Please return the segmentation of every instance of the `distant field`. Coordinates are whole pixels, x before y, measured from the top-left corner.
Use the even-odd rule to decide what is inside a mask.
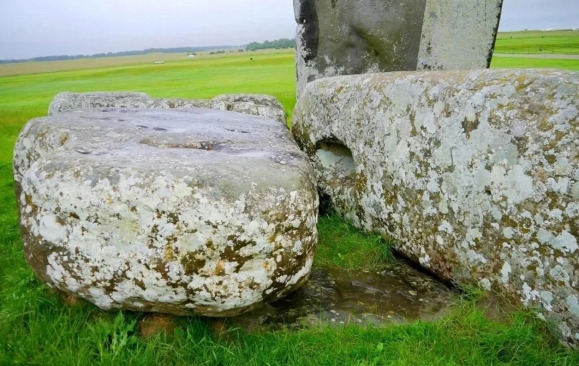
[[[211,59],[229,57],[235,57],[241,55],[245,55],[249,58],[257,54],[262,54],[267,51],[259,51],[243,53],[235,51],[227,51],[221,54],[211,54],[208,52],[199,52],[195,58],[189,59],[186,54],[176,53],[154,53],[142,55],[114,57],[88,58],[60,61],[28,62],[4,64],[0,64],[0,77],[14,75],[33,74],[72,70],[78,70],[142,64],[153,64],[160,61],[195,61],[201,59]],[[290,50],[285,50],[279,52],[293,52]]]
[[[135,64],[140,63],[151,63],[162,60],[169,61],[186,59],[183,54],[171,54],[153,53],[153,54],[130,56],[114,57],[92,58],[58,61],[49,61],[37,62],[39,61],[5,64],[0,64],[0,76],[18,75],[25,74],[34,74],[61,71],[70,70],[76,70],[94,68],[110,67]]]
[[[579,30],[555,30],[551,31],[533,30],[528,30],[526,31],[521,31],[499,32],[497,38],[498,39],[506,39],[517,38],[521,39],[530,38],[538,38],[561,37],[579,37]]]
[[[566,31],[533,31],[511,32],[502,32],[498,34],[494,52],[495,55],[492,60],[491,67],[496,68],[552,68],[572,70],[579,70],[579,31],[564,30]],[[562,56],[575,55],[578,59],[567,59]],[[503,57],[511,54],[515,57]],[[540,58],[543,56],[549,56],[549,58]],[[558,54],[562,58],[556,58]]]
[[[555,54],[579,54],[579,31],[566,30],[568,31],[534,31],[512,32],[499,32],[495,47],[495,53],[532,54],[542,53]]]
[[[560,68],[572,70],[579,70],[579,60],[564,60],[515,59],[507,60],[502,58],[498,59],[501,54],[552,54],[579,55],[579,31],[569,30],[561,31],[534,31],[502,32],[498,33],[495,49],[496,56],[493,60],[492,67],[534,67]],[[246,52],[242,53],[226,51],[228,53],[211,55],[207,52],[199,53],[195,59],[187,59],[185,54],[170,54],[158,53],[134,56],[99,58],[89,58],[76,60],[41,62],[32,62],[9,64],[0,64],[0,77],[13,75],[34,74],[72,70],[80,70],[106,68],[135,65],[150,65],[157,61],[176,62],[182,61],[194,65],[201,60],[210,60],[226,58],[239,58],[248,60],[253,57],[272,53],[271,49],[266,51]],[[272,51],[277,54],[291,54],[292,50]],[[165,64],[155,66],[161,69]]]
[[[156,97],[210,98],[225,91],[232,93],[254,93],[266,91],[280,99],[289,113],[295,102],[295,73],[294,56],[291,50],[239,53],[211,55],[202,55],[190,60],[184,57],[174,60],[158,55],[150,55],[129,57],[131,64],[124,64],[128,60],[121,60],[121,65],[105,66],[93,64],[101,60],[112,63],[116,58],[95,60],[90,59],[69,61],[76,69],[64,71],[33,73],[0,77],[0,111],[6,107],[16,105],[18,113],[30,109],[37,110],[41,105],[43,114],[51,98],[57,93],[63,91],[80,92],[102,90],[123,90],[142,91]],[[153,64],[152,60],[165,59],[165,64]],[[11,65],[0,65],[0,73],[3,68]]]
[[[552,59],[530,58],[520,58],[516,57],[514,58],[500,57],[500,55],[495,55],[492,60],[491,64],[491,68],[550,68],[570,70],[579,71],[579,59],[572,60],[566,59]]]

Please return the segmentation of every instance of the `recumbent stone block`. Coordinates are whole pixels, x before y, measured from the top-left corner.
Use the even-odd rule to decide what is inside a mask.
[[[15,150],[14,171],[26,257],[34,272],[50,286],[88,300],[103,309],[124,309],[160,312],[180,315],[233,316],[289,294],[308,278],[317,239],[317,194],[307,156],[298,149],[285,125],[274,120],[237,113],[204,109],[164,110],[126,110],[60,112],[30,121],[20,134]]]

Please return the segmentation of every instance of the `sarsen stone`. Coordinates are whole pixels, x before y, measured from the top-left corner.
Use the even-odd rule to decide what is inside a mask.
[[[442,277],[463,284],[474,283],[536,308],[557,323],[564,338],[572,344],[579,345],[579,111],[579,72],[532,70],[481,70],[473,71],[366,74],[319,79],[309,84],[299,101],[294,116],[294,134],[314,165],[319,186],[329,196],[340,213],[358,227],[395,239],[395,248]]]
[[[286,124],[286,116],[282,105],[275,97],[261,94],[227,94],[219,95],[210,100],[202,99],[160,98],[152,98],[141,92],[91,92],[81,93],[63,92],[56,95],[51,102],[48,112],[49,115],[74,110],[101,110],[105,111],[109,109],[137,109],[142,108],[157,109],[207,108],[232,111],[270,118]]]
[[[307,280],[317,239],[317,194],[307,156],[297,148],[285,124],[266,118],[206,109],[172,110],[126,110],[60,112],[30,121],[21,133],[15,149],[14,171],[26,257],[34,272],[52,287],[82,297],[104,309],[126,309],[186,315],[229,316],[247,311],[288,294]]]
[[[295,19],[297,23],[296,40],[297,90],[298,97],[308,82],[324,77],[379,72],[423,70],[479,69],[489,67],[499,22],[503,0],[359,0],[355,1],[337,0],[294,0]]]

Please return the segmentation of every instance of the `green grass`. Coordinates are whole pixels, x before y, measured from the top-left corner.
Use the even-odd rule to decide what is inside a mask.
[[[569,31],[538,31],[516,32],[502,32],[498,34],[494,53],[535,54],[543,53],[548,54],[579,54],[579,31],[567,30]]]
[[[570,70],[575,71],[579,71],[579,59],[550,59],[528,58],[511,58],[494,56],[491,63],[491,68],[550,68]]]
[[[0,364],[5,365],[228,365],[489,365],[576,365],[579,360],[578,355],[560,347],[543,324],[526,312],[515,312],[499,322],[490,320],[472,299],[463,301],[450,315],[437,322],[418,322],[406,325],[377,328],[354,326],[314,328],[300,331],[281,331],[262,334],[247,334],[235,329],[228,329],[225,334],[214,331],[209,319],[190,317],[177,319],[175,332],[171,334],[160,333],[146,340],[139,336],[138,327],[142,314],[129,312],[104,313],[87,304],[73,308],[62,307],[59,297],[29,276],[20,280],[10,301],[18,303],[20,311],[9,315],[3,310],[0,332]]]
[[[154,97],[209,98],[222,93],[256,93],[265,91],[277,97],[286,108],[286,113],[291,114],[295,100],[295,69],[293,52],[280,51],[269,53],[234,54],[223,57],[210,57],[199,59],[167,62],[161,65],[154,65],[148,63],[81,70],[0,77],[0,115],[4,116],[4,112],[30,111],[29,115],[44,115],[49,102],[56,93],[62,91],[81,92],[105,90],[114,91],[143,91]],[[87,67],[90,67],[90,60],[87,60]]]
[[[267,365],[579,365],[579,354],[560,346],[548,327],[525,310],[509,312],[499,320],[485,316],[475,297],[465,298],[451,314],[435,322],[420,322],[380,329],[355,326],[314,328],[300,331],[280,331],[263,334],[248,334],[232,328],[224,335],[215,332],[210,320],[196,317],[178,318],[174,334],[162,334],[146,339],[139,335],[138,325],[144,314],[129,312],[104,313],[88,303],[73,308],[64,306],[62,298],[36,279],[25,262],[19,233],[11,170],[12,150],[18,131],[32,117],[45,115],[51,97],[62,91],[130,90],[146,92],[157,97],[208,98],[220,93],[237,92],[255,92],[271,94],[279,98],[290,116],[295,102],[295,71],[292,53],[252,53],[253,61],[244,55],[171,62],[161,65],[141,64],[40,74],[0,77],[0,365]],[[319,222],[320,242],[314,265],[353,268],[372,268],[391,257],[384,242],[376,236],[358,232],[335,216],[323,216]]]
[[[314,265],[320,267],[335,267],[349,269],[355,269],[359,268],[370,269],[378,268],[384,262],[392,259],[392,255],[389,249],[388,243],[378,235],[366,234],[359,231],[343,221],[339,216],[335,215],[324,216],[319,217],[318,231],[319,229],[319,238]]]

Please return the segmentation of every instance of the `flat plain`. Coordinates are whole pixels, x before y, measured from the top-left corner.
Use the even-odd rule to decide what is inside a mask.
[[[36,64],[0,65],[0,128],[0,365],[159,365],[266,365],[569,365],[579,365],[579,353],[560,347],[552,332],[551,325],[538,320],[530,311],[497,303],[477,289],[461,289],[463,296],[453,312],[435,321],[393,325],[386,328],[352,325],[284,330],[261,334],[226,327],[228,322],[196,317],[174,318],[168,327],[161,326],[151,335],[145,335],[141,327],[146,319],[143,314],[130,312],[106,313],[89,304],[61,296],[35,278],[24,259],[12,178],[12,150],[20,129],[31,118],[46,115],[49,102],[60,91],[82,92],[104,90],[144,91],[154,97],[209,98],[222,93],[261,93],[273,95],[281,101],[290,121],[295,99],[295,74],[293,51],[274,50],[260,52],[205,55],[190,60],[184,55],[153,55],[114,59],[64,61],[56,65]],[[385,252],[383,240],[354,230],[334,215],[320,217],[320,247],[315,265],[355,268],[376,267],[379,260],[389,260]],[[495,57],[492,67],[551,67],[579,70],[579,61]],[[512,49],[518,52],[546,35],[567,38],[567,33],[536,32],[538,34],[500,34],[496,51]],[[561,54],[576,52],[579,32],[571,33],[571,41],[555,41]],[[162,59],[164,64],[153,64]]]
[[[502,32],[498,34],[495,49],[495,53],[534,54],[562,54],[575,55],[579,54],[579,30],[559,30],[555,31],[534,31],[512,32]]]

